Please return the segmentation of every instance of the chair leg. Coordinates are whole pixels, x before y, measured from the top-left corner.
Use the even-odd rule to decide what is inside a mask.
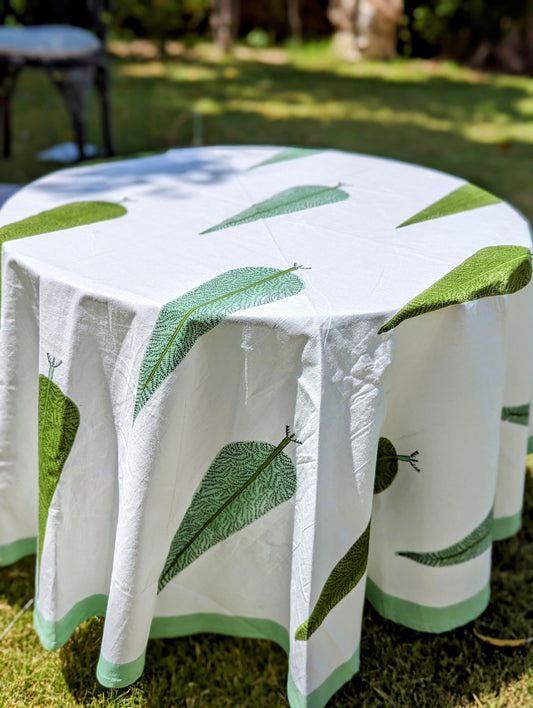
[[[85,159],[84,147],[85,143],[87,102],[89,93],[94,80],[94,65],[72,69],[49,70],[48,74],[53,84],[57,87],[64,99],[70,114],[75,135],[75,140],[78,148],[79,160]]]
[[[95,85],[100,97],[100,103],[102,123],[102,128],[104,148],[106,156],[110,157],[114,156],[114,152],[111,133],[110,106],[109,100],[110,90],[109,71],[105,63],[97,67],[95,81]]]
[[[2,118],[2,152],[3,158],[8,159],[11,155],[11,101],[19,71],[17,68],[7,65],[0,68],[0,102]]]
[[[5,159],[11,157],[11,114],[10,97],[7,95],[3,95],[0,100],[2,107],[2,125],[3,129],[2,133],[3,147],[3,156]]]

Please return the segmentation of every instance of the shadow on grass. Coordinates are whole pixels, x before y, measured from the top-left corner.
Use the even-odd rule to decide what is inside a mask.
[[[328,708],[368,708],[380,706],[438,708],[473,704],[475,695],[498,693],[501,687],[520,679],[533,665],[533,647],[498,648],[480,641],[473,633],[474,627],[483,634],[501,638],[533,636],[533,612],[530,605],[530,589],[533,583],[533,475],[527,481],[524,526],[521,532],[510,540],[496,543],[493,550],[492,597],[489,607],[481,617],[459,629],[439,635],[415,632],[383,619],[367,604],[361,648],[361,671],[328,702]],[[273,643],[205,634],[170,640],[151,640],[148,645],[146,666],[142,677],[129,689],[106,691],[95,680],[94,673],[98,657],[103,621],[94,619],[79,629],[61,651],[64,677],[71,693],[77,701],[83,702],[104,692],[109,705],[170,706],[266,708],[288,706],[286,695],[287,662],[285,653]]]
[[[12,607],[19,609],[30,599],[34,596],[34,580],[36,556],[32,555],[24,558],[12,565],[4,567],[0,567],[0,598]]]

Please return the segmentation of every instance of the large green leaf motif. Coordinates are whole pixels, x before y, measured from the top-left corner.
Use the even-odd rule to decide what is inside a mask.
[[[530,282],[532,270],[531,254],[528,248],[521,246],[489,246],[478,251],[409,302],[379,330],[379,334],[389,331],[400,324],[404,320],[446,307],[486,297],[513,293],[525,287]]]
[[[243,224],[280,215],[288,214],[304,210],[338,202],[349,198],[349,194],[339,188],[339,185],[332,187],[320,185],[304,185],[290,188],[278,193],[267,199],[254,205],[232,217],[221,222],[215,226],[200,233],[205,234]]]
[[[364,532],[332,570],[322,590],[315,606],[309,618],[297,628],[295,639],[304,641],[308,640],[320,626],[330,612],[360,581],[366,570],[368,558],[370,531],[370,521]]]
[[[396,228],[400,228],[425,221],[443,217],[470,210],[502,202],[499,198],[492,194],[472,184],[467,184],[460,187],[444,197],[408,219]]]
[[[164,305],[160,312],[151,335],[141,364],[133,420],[156,390],[177,367],[200,336],[214,328],[231,313],[276,301],[297,294],[305,287],[303,281],[292,272],[300,268],[296,265],[283,271],[272,267],[246,267],[225,272],[174,300]]]
[[[442,567],[460,564],[477,557],[487,550],[490,546],[492,541],[493,511],[492,508],[486,518],[473,531],[460,541],[443,549],[431,552],[397,551],[396,555],[402,556],[410,559],[420,564],[433,567]]]
[[[399,465],[399,461],[407,461],[416,471],[420,471],[417,465],[418,450],[409,455],[398,455],[392,442],[388,439],[384,437],[379,438],[376,462],[374,489],[374,494],[378,494],[386,490],[393,482],[398,472]]]
[[[502,408],[502,412],[501,419],[511,423],[525,426],[529,426],[530,404],[525,404],[511,407],[507,406]]]
[[[324,151],[319,149],[315,149],[296,147],[289,147],[277,153],[273,156],[264,160],[248,169],[251,170],[277,163],[301,158],[314,155]]]
[[[6,225],[0,228],[0,242],[67,229],[120,217],[128,212],[121,204],[105,202],[76,202],[63,205]]]
[[[249,525],[294,495],[297,483],[295,465],[282,450],[292,441],[297,442],[288,429],[286,436],[277,447],[267,442],[257,441],[232,442],[222,448],[211,464],[195,493],[172,542],[158,585],[159,592],[180,572],[212,547]]]
[[[42,552],[49,508],[62,471],[73,445],[80,421],[79,410],[72,400],[68,398],[52,380],[53,370],[57,365],[54,360],[50,360],[50,376],[39,375],[39,413],[38,422],[39,442],[38,447],[39,469],[39,560]]]

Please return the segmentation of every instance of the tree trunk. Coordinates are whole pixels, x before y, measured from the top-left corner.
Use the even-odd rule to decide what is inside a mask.
[[[292,40],[301,41],[302,35],[302,23],[300,13],[300,0],[287,0],[287,14],[290,31]]]
[[[337,51],[346,59],[353,61],[364,59],[390,59],[396,55],[397,32],[397,25],[403,11],[403,0],[329,0],[328,18],[337,31],[334,38],[334,45]]]
[[[505,24],[505,34],[498,44],[487,41],[481,42],[472,55],[469,62],[474,68],[495,68],[516,74],[533,73],[533,12],[518,20],[508,20]]]
[[[211,12],[210,22],[214,37],[216,43],[224,54],[228,52],[236,38],[238,33],[240,18],[240,0],[214,0],[212,14]]]

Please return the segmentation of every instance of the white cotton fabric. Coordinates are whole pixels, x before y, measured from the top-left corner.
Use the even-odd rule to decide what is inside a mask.
[[[385,335],[377,331],[403,305],[479,249],[493,245],[531,245],[528,223],[505,202],[397,229],[399,224],[464,184],[464,180],[427,169],[376,158],[329,151],[249,170],[281,148],[208,147],[170,151],[163,155],[64,170],[32,183],[10,199],[0,213],[0,226],[70,202],[99,200],[124,204],[128,213],[120,218],[6,243],[2,253],[2,322],[0,346],[0,546],[37,534],[37,397],[39,373],[48,375],[47,352],[64,363],[54,371],[54,381],[79,408],[81,424],[51,504],[38,583],[37,608],[46,623],[58,623],[75,605],[91,595],[109,595],[101,656],[117,666],[137,660],[144,653],[153,618],[208,613],[273,620],[290,632],[290,674],[299,693],[309,695],[356,652],[360,638],[366,579],[337,604],[308,642],[294,640],[295,629],[308,618],[332,569],[372,521],[368,575],[382,593],[430,608],[443,608],[467,601],[488,585],[491,550],[463,564],[433,568],[396,555],[397,550],[430,551],[449,546],[472,532],[494,505],[495,517],[512,517],[521,511],[528,427],[501,421],[502,407],[529,404],[532,385],[532,286],[510,296],[491,297],[412,318]],[[295,497],[206,552],[157,594],[157,584],[171,541],[201,479],[222,447],[233,441],[281,442],[288,424],[300,442],[284,449],[296,464],[298,487]],[[139,367],[161,306],[227,270],[248,266],[290,267],[296,262],[306,287],[296,296],[235,313],[199,339],[178,368],[153,395],[132,424]],[[199,235],[204,230],[285,189],[306,184],[341,186],[349,200]],[[403,461],[393,485],[380,495],[372,494],[378,437],[389,437],[400,455],[419,451],[419,473]]]

